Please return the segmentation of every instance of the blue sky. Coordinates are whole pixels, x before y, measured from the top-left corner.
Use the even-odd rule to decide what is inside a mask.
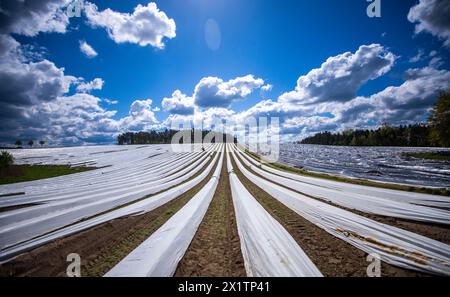
[[[269,107],[269,112],[281,117],[282,123],[288,123],[282,133],[290,141],[323,129],[336,130],[381,124],[372,110],[360,117],[367,117],[365,121],[348,121],[340,114],[334,115],[332,105],[335,101],[339,110],[355,108],[355,115],[367,102],[357,103],[357,96],[372,101],[370,105],[381,104],[382,99],[370,98],[392,86],[397,88],[407,82],[405,75],[414,70],[421,73],[420,78],[430,84],[429,88],[420,92],[430,97],[448,88],[449,50],[448,41],[449,23],[436,22],[442,27],[433,26],[433,20],[449,17],[448,4],[440,0],[423,0],[381,1],[382,18],[369,18],[366,13],[368,3],[364,0],[333,1],[329,0],[308,1],[236,0],[166,0],[155,1],[157,9],[176,24],[175,37],[162,37],[163,46],[144,45],[131,41],[122,42],[114,39],[108,32],[114,24],[99,24],[99,14],[107,9],[115,13],[132,14],[137,5],[147,6],[151,1],[89,1],[97,6],[95,15],[88,17],[83,8],[81,16],[69,18],[62,29],[47,28],[25,31],[25,22],[39,22],[23,18],[23,23],[0,23],[1,33],[19,43],[23,55],[35,57],[19,64],[34,63],[44,59],[59,69],[64,68],[64,77],[70,76],[82,79],[85,83],[100,77],[104,82],[102,88],[83,93],[99,99],[98,106],[105,112],[115,110],[115,115],[107,114],[103,117],[117,121],[97,131],[93,127],[72,127],[72,133],[60,125],[70,143],[111,142],[117,133],[130,130],[162,128],[174,114],[173,109],[161,107],[163,98],[170,98],[175,89],[192,98],[190,108],[195,109],[195,114],[205,113],[210,106],[199,106],[200,99],[194,95],[194,89],[204,77],[217,77],[225,82],[248,75],[264,81],[250,87],[250,91],[228,99],[232,103],[216,105],[235,114],[247,114],[264,99],[281,105]],[[280,100],[284,94],[295,90],[299,77],[307,75],[314,69],[319,69],[327,59],[346,53],[356,54],[363,45],[379,45],[368,50],[386,60],[389,65],[377,66],[364,78],[354,78],[361,70],[349,69],[356,74],[350,73],[346,81],[359,81],[354,94],[347,98],[337,99],[333,97],[310,100],[304,96],[305,91],[313,98],[312,90],[304,85],[294,99]],[[392,117],[382,119],[395,124],[413,122],[424,119],[433,99],[423,97],[417,102],[412,102],[413,98],[394,98],[383,100],[384,108],[392,108]],[[19,135],[26,137],[43,137],[58,142],[47,126],[38,131],[26,127],[25,120],[13,134],[0,130],[0,138],[4,143]],[[154,116],[147,114],[146,125],[136,124],[137,118],[133,118],[133,126],[117,122],[131,115],[130,107],[136,100],[153,100],[145,106]],[[218,27],[213,38],[220,38],[220,44],[216,50],[210,48],[205,37],[205,27],[209,19]],[[44,16],[64,12],[67,1],[39,0],[48,7]],[[69,90],[60,92],[54,97],[76,99],[78,82],[71,81]],[[443,13],[430,17],[421,13],[421,5],[433,5]],[[80,51],[80,41],[86,41],[98,55],[90,58]],[[413,6],[418,6],[415,23],[407,18]],[[6,73],[11,74],[10,64],[0,65]],[[342,122],[329,122],[322,117],[339,118]],[[389,103],[406,101],[411,102],[409,106]],[[270,84],[274,88],[265,92],[261,87]],[[101,99],[116,100],[118,104],[109,104]],[[424,25],[420,33],[415,30],[420,23]],[[30,107],[22,108],[20,112],[29,113]],[[225,116],[226,111],[220,110],[216,114]],[[221,100],[213,96],[203,100]],[[397,96],[408,93],[399,89]],[[308,115],[298,110],[308,109]],[[423,85],[423,81],[416,81],[416,85]],[[80,129],[91,129],[84,134]],[[439,5],[447,6],[443,11]],[[432,87],[438,81],[441,85]]]

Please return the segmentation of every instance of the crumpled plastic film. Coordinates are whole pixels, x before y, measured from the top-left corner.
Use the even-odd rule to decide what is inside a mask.
[[[222,150],[220,159],[211,179],[192,199],[146,240],[122,260],[104,276],[108,277],[167,277],[172,276],[175,272],[178,264],[188,248],[203,218],[206,213],[217,187],[222,167],[224,154]]]
[[[227,160],[227,164],[234,206],[236,215],[236,219],[246,271],[248,276],[255,277],[318,277],[323,275],[297,243],[281,224],[272,217],[245,188],[234,172],[229,156]]]
[[[217,153],[215,158],[208,166],[208,167],[197,176],[192,179],[187,181],[184,183],[150,197],[129,205],[89,219],[67,226],[55,231],[46,233],[42,235],[25,240],[13,245],[9,245],[1,250],[0,251],[0,261],[5,262],[10,260],[19,254],[58,238],[65,236],[87,229],[102,223],[125,216],[142,214],[150,211],[170,201],[193,187],[202,181],[209,173],[212,169],[218,157]],[[198,170],[202,169],[208,160],[205,160],[205,163],[198,166]]]
[[[264,170],[305,183],[318,186],[329,189],[350,193],[365,195],[372,197],[381,198],[399,202],[428,206],[447,208],[450,208],[450,198],[443,196],[426,194],[422,193],[408,192],[397,190],[375,187],[371,187],[349,183],[335,181],[290,173],[273,168],[257,161],[252,158],[248,158],[252,163]]]
[[[249,157],[244,153],[239,150],[235,150],[242,158],[243,162],[255,172],[265,178],[289,188],[307,195],[325,200],[347,208],[354,209],[368,213],[411,220],[442,224],[450,224],[450,211],[441,209],[392,200],[375,196],[371,196],[371,188],[367,186],[368,190],[367,194],[362,194],[346,191],[343,189],[334,189],[300,181],[292,174],[285,174],[285,172],[271,168],[260,163]],[[389,197],[389,192],[385,194]]]
[[[434,274],[450,275],[450,246],[432,239],[401,229],[375,221],[298,193],[275,184],[272,182],[254,175],[243,166],[232,149],[233,157],[241,172],[256,185],[306,219],[329,233],[370,254],[374,253],[379,255],[381,260],[392,265]]]

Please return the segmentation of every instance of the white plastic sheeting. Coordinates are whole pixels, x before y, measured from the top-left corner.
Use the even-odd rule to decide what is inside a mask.
[[[206,159],[207,154],[204,154],[193,163],[179,171],[180,163],[171,164],[169,169],[174,168],[168,173],[160,174],[160,169],[155,168],[152,174],[148,174],[149,177],[142,176],[140,184],[132,185],[127,182],[118,182],[114,185],[110,185],[106,183],[93,188],[81,189],[78,187],[74,187],[62,192],[60,191],[56,193],[41,194],[38,196],[47,196],[45,204],[23,208],[3,213],[0,213],[0,225],[5,225],[44,215],[48,213],[54,213],[60,210],[65,210],[90,203],[108,199],[116,196],[116,203],[123,203],[124,199],[127,202],[135,197],[127,195],[136,191],[146,190],[147,195],[152,194],[150,188],[155,193],[161,189],[161,186],[165,187],[167,182],[170,186],[174,180],[179,177],[191,173],[200,163]],[[26,195],[30,201],[34,201],[35,195]],[[189,163],[193,159],[183,159],[183,161]],[[166,166],[162,168],[167,172]],[[123,199],[121,198],[124,194],[126,195]]]
[[[107,277],[166,277],[173,276],[179,263],[189,246],[203,218],[206,213],[217,187],[222,167],[224,154],[222,150],[220,160],[210,181],[182,208],[146,240],[122,260],[105,275]]]
[[[126,191],[118,195],[108,196],[98,201],[95,201],[84,204],[79,204],[73,207],[61,209],[53,212],[51,207],[46,209],[46,213],[37,217],[32,217],[28,219],[0,226],[0,247],[2,248],[40,235],[59,228],[114,208],[155,193],[180,183],[188,179],[198,171],[209,161],[206,158],[200,165],[185,175],[172,181],[160,185],[149,187],[143,187],[140,189],[132,191]]]
[[[177,154],[169,154],[156,159],[152,159],[144,156],[123,166],[121,158],[115,159],[113,153],[108,155],[114,158],[110,161],[112,165],[106,168],[85,172],[78,174],[68,175],[50,179],[40,180],[31,182],[6,185],[9,191],[21,192],[25,192],[25,195],[6,197],[0,200],[0,207],[17,206],[17,205],[33,203],[48,203],[57,200],[70,199],[74,197],[82,198],[83,191],[91,195],[95,193],[102,193],[106,190],[113,191],[124,187],[137,186],[159,178],[160,175],[171,169],[177,169],[178,165],[199,155],[198,153],[181,156]],[[165,174],[170,175],[174,171]],[[130,155],[135,152],[129,152]],[[0,190],[4,188],[0,186]]]
[[[151,211],[167,203],[195,186],[208,176],[217,160],[218,154],[215,157],[208,167],[197,176],[186,182],[173,188],[140,201],[132,204],[112,211],[86,220],[40,236],[31,239],[1,250],[0,253],[0,263],[4,263],[10,261],[16,256],[56,239],[76,233],[93,227],[100,224],[116,219],[132,215],[140,215]]]
[[[244,163],[251,168],[254,172],[267,179],[304,194],[318,198],[346,207],[362,211],[368,213],[425,222],[443,224],[450,224],[450,211],[429,207],[396,201],[383,198],[349,192],[345,192],[338,190],[311,184],[292,179],[281,171],[277,170],[270,170],[273,174],[265,170],[269,166],[265,166],[261,169],[262,164],[249,157],[240,151],[236,150],[242,157]]]
[[[256,165],[267,171],[305,183],[318,186],[328,189],[354,194],[358,194],[395,201],[413,204],[446,208],[450,208],[450,198],[443,196],[433,195],[418,193],[372,187],[323,179],[295,174],[281,171],[257,162]],[[252,160],[256,162],[253,158]]]
[[[377,222],[312,198],[305,196],[261,178],[248,171],[240,162],[232,149],[233,157],[242,173],[256,185],[309,221],[333,235],[370,254],[375,253],[381,256],[381,260],[396,266],[435,274],[450,275],[450,246],[432,239],[398,228]]]
[[[38,149],[34,150],[16,150],[12,152],[18,164],[47,164],[51,165],[58,164],[69,164],[82,163],[83,160],[95,153],[95,159],[92,159],[89,165],[101,168],[101,169],[47,179],[24,182],[0,186],[0,195],[22,191],[28,193],[35,193],[44,190],[58,189],[75,185],[79,185],[79,178],[86,179],[86,183],[95,183],[98,181],[93,178],[106,179],[102,176],[99,176],[99,172],[104,174],[116,171],[123,171],[125,175],[128,170],[134,170],[135,167],[144,166],[148,163],[157,161],[158,160],[154,157],[161,153],[163,157],[173,155],[169,147],[164,148],[157,146],[153,147],[149,146],[140,149],[134,148],[112,152],[113,146],[104,146],[102,149],[104,153],[100,152],[98,147],[66,148]],[[60,151],[65,151],[64,155],[68,155],[70,150],[70,158],[59,158]],[[5,197],[6,200],[20,198],[20,196]],[[94,177],[88,181],[87,177]],[[95,152],[91,151],[95,148]],[[44,156],[47,154],[51,156]]]
[[[317,277],[322,275],[318,269],[282,225],[271,216],[246,189],[233,171],[231,161],[229,155],[227,162],[232,195],[236,216],[238,231],[241,242],[241,249],[245,264],[247,275],[251,277]]]

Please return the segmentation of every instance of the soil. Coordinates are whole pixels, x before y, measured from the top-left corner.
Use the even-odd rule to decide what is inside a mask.
[[[175,199],[146,214],[117,219],[67,237],[55,240],[20,256],[0,266],[0,276],[65,276],[67,267],[70,263],[65,260],[70,253],[78,253],[81,258],[81,276],[102,276],[159,228],[190,200],[208,181],[212,175],[214,168],[209,175],[199,184]]]
[[[206,214],[187,251],[180,262],[174,276],[183,277],[199,276],[204,277],[239,277],[246,276],[245,266],[240,247],[240,241],[237,228],[229,181],[229,177],[226,168],[226,162],[224,162],[222,168],[221,174],[217,189]]]
[[[285,228],[323,274],[330,277],[367,277],[367,268],[370,263],[366,261],[367,254],[344,241],[328,233],[324,230],[316,226],[287,207],[247,179],[238,168],[233,160],[234,171],[246,188],[277,221]],[[421,276],[422,274],[388,265],[382,262],[381,272],[383,276],[387,277],[402,276]]]
[[[0,169],[0,179],[12,177],[17,177],[23,175],[23,169],[21,166],[17,165],[10,165],[9,167],[3,168]]]

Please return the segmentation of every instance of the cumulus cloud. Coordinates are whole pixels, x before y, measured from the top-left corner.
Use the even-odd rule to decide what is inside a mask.
[[[130,108],[129,115],[119,120],[119,125],[122,130],[135,131],[140,131],[152,129],[153,125],[158,122],[152,109],[152,99],[147,99],[145,100],[137,100],[132,103]]]
[[[276,100],[263,100],[247,110],[232,115],[232,120],[236,123],[241,123],[250,118],[258,118],[262,116],[279,117],[281,138],[285,141],[290,141],[303,138],[320,131],[339,131],[358,128],[363,129],[376,127],[386,122],[395,125],[416,123],[426,120],[427,114],[441,91],[450,90],[450,71],[437,69],[431,66],[406,70],[404,76],[404,82],[397,86],[390,86],[381,91],[370,96],[356,96],[356,90],[371,78],[378,77],[388,72],[395,59],[394,55],[377,46],[370,46],[364,50],[365,54],[361,58],[361,53],[345,54],[329,58],[320,69],[313,70],[305,76],[300,77],[298,87],[293,91],[282,95]],[[329,96],[328,92],[343,94],[336,87],[354,85],[358,82],[351,92],[337,100],[337,96]],[[428,55],[423,54],[425,58],[438,57],[436,52],[432,52]],[[323,86],[335,87],[330,90],[318,90]],[[294,100],[290,100],[285,94],[295,95]],[[384,63],[372,62],[381,60],[386,59]],[[343,55],[347,58],[342,62]],[[342,63],[333,63],[340,60]],[[367,67],[372,71],[362,68]],[[339,79],[345,77],[344,81]]]
[[[0,6],[0,32],[5,34],[14,33],[29,36],[35,36],[41,32],[53,32],[64,33],[69,23],[69,20],[66,14],[65,9],[71,0],[13,0],[9,1],[1,1]]]
[[[193,97],[196,105],[203,108],[218,107],[228,107],[235,101],[243,99],[250,94],[256,89],[260,88],[264,85],[264,81],[260,78],[256,78],[252,75],[248,75],[236,78],[226,82],[217,77],[208,77],[202,78],[195,88]]]
[[[129,115],[115,120],[116,110],[108,110],[100,105],[101,101],[110,104],[116,104],[117,101],[95,97],[87,92],[96,89],[101,89],[104,83],[102,79],[97,78],[90,82],[83,82],[84,78],[78,78],[65,74],[65,70],[56,66],[53,62],[46,60],[35,62],[29,61],[23,52],[19,43],[8,35],[0,34],[0,117],[2,121],[0,128],[0,143],[12,143],[17,139],[34,140],[44,138],[53,145],[69,145],[93,143],[111,143],[118,133],[131,130],[136,131],[154,127],[158,122],[152,110],[152,100],[136,100],[131,105]],[[71,86],[76,86],[77,93],[69,95]]]
[[[100,78],[95,78],[95,79],[89,82],[83,82],[79,84],[76,88],[76,89],[78,92],[87,93],[93,90],[100,90],[102,89],[104,84],[104,80]]]
[[[174,114],[186,115],[193,114],[195,109],[193,97],[189,97],[184,94],[179,90],[174,91],[171,98],[164,98],[162,101],[162,106],[164,110],[170,112]]]
[[[295,90],[284,94],[280,98],[281,102],[315,103],[327,101],[336,101],[340,102],[349,100],[355,97],[357,92],[366,82],[377,78],[389,71],[394,64],[396,57],[382,46],[378,44],[362,45],[355,53],[348,52],[328,58],[326,62],[322,64],[320,68],[314,69],[307,74],[299,78]]]
[[[96,5],[89,2],[84,3],[84,11],[88,20],[89,24],[95,27],[102,27],[106,29],[110,38],[117,43],[125,43],[125,42],[138,44],[141,46],[146,46],[150,45],[157,48],[164,48],[163,38],[173,39],[176,35],[176,25],[174,20],[169,18],[163,11],[160,11],[156,4],[151,2],[144,6],[140,4],[136,6],[132,13],[123,13],[114,11],[109,8],[99,12]]]
[[[97,56],[98,54],[91,45],[90,45],[85,41],[81,41],[78,43],[80,43],[79,47],[81,52],[84,54],[89,58],[93,58]]]
[[[416,24],[415,29],[415,33],[427,32],[443,40],[446,46],[450,48],[450,1],[446,0],[420,0],[419,3],[411,8],[408,14],[408,20],[411,22]]]
[[[390,121],[404,118],[404,116],[398,115],[398,111],[415,111],[419,112],[418,116],[423,116],[425,111],[433,105],[439,93],[446,90],[450,87],[450,71],[444,70],[439,70],[429,67],[418,69],[412,69],[408,71],[410,77],[401,85],[397,87],[391,86],[380,92],[371,96],[370,100],[378,109],[379,116],[387,117]],[[388,116],[392,113],[397,114],[393,117]],[[415,117],[410,120],[416,120]],[[410,74],[415,73],[415,75]]]
[[[1,35],[0,38],[2,45],[0,48],[0,102],[9,108],[30,106],[43,101],[50,101],[63,94],[68,92],[70,84],[77,79],[71,76],[64,75],[64,68],[58,68],[52,61],[44,60],[37,62],[28,62],[19,47],[19,43],[9,36]]]

